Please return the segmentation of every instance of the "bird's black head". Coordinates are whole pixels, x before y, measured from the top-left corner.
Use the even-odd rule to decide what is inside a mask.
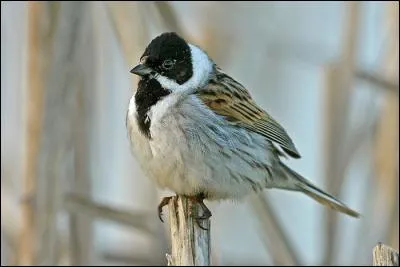
[[[191,55],[191,51],[188,43],[174,32],[167,32],[169,33],[164,33],[153,39],[147,47],[140,59],[140,64],[131,70],[132,73],[142,76],[151,76],[153,77],[159,75],[163,76],[181,85],[190,79],[193,75]]]

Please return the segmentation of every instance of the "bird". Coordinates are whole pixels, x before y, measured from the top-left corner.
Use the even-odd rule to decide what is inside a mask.
[[[190,198],[201,206],[203,214],[194,218],[199,221],[210,218],[212,214],[203,201],[239,200],[250,194],[259,193],[266,189],[277,189],[301,192],[327,207],[356,218],[360,215],[337,198],[321,189],[282,162],[282,159],[301,159],[300,154],[289,135],[282,125],[255,102],[247,88],[227,73],[199,46],[188,42],[175,32],[163,32],[151,40],[140,57],[139,63],[129,71],[139,77],[136,92],[131,96],[126,114],[126,128],[131,149],[145,175],[159,187]],[[158,206],[158,214],[162,222],[162,210],[173,196],[163,198]]]

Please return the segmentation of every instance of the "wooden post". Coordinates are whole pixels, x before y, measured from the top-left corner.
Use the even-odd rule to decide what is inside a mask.
[[[392,248],[381,243],[379,243],[374,247],[373,252],[373,266],[399,266],[399,255],[398,251],[397,251]]]
[[[171,255],[167,255],[168,265],[183,266],[206,266],[210,265],[210,220],[208,219],[200,222],[201,226],[208,230],[201,229],[191,215],[191,210],[198,216],[203,214],[202,209],[198,203],[194,203],[188,198],[181,196],[173,196],[168,204],[171,241],[172,246],[171,251]]]

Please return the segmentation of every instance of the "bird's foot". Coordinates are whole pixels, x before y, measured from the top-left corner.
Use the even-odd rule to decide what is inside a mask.
[[[209,230],[201,225],[201,221],[206,220],[208,220],[212,215],[211,211],[206,206],[203,201],[205,197],[204,197],[203,193],[195,196],[188,196],[189,199],[192,200],[191,205],[189,210],[190,214],[189,215],[193,217],[195,219],[197,224],[200,228],[204,230]],[[165,197],[163,198],[158,206],[158,212],[159,218],[163,223],[162,214],[163,207],[169,204],[169,202],[172,198],[172,196],[168,196],[170,197]],[[195,207],[194,203],[198,203],[201,207],[204,213],[200,216],[198,216]]]
[[[193,196],[189,196],[188,198],[190,199],[194,202],[199,204],[203,210],[203,214],[200,216],[198,216],[196,211],[195,209],[195,205],[192,205],[190,210],[191,212],[191,214],[190,215],[195,219],[197,224],[200,228],[204,230],[209,230],[201,225],[201,221],[206,220],[208,220],[212,215],[211,211],[210,211],[204,203],[203,201],[205,197],[204,196],[203,194],[199,194],[201,195]]]

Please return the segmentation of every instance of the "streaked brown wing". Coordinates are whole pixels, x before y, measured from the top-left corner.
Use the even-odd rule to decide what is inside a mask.
[[[224,73],[218,68],[216,75],[210,80],[208,85],[197,92],[198,97],[211,109],[217,114],[225,116],[229,121],[247,129],[255,132],[263,136],[269,140],[280,145],[287,154],[294,158],[300,158],[300,155],[284,128],[267,113],[258,106],[251,97],[246,89],[239,83]]]

